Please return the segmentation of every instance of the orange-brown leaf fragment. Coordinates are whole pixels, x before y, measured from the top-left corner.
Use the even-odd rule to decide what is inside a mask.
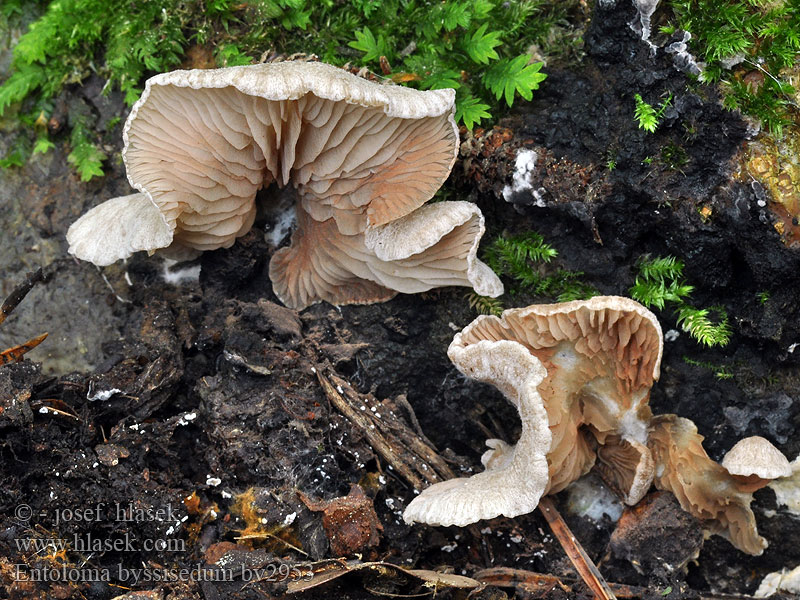
[[[323,526],[329,541],[332,554],[336,556],[351,555],[369,548],[376,547],[380,541],[380,533],[383,529],[374,508],[372,499],[365,495],[361,487],[354,484],[348,496],[336,498],[328,501],[313,501],[300,491],[297,495],[310,510],[323,513],[322,520]]]

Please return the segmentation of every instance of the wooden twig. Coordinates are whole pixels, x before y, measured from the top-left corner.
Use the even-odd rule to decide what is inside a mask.
[[[11,293],[0,306],[0,325],[4,322],[7,317],[25,297],[30,291],[36,283],[43,280],[43,273],[41,267],[37,270],[26,275],[25,281],[12,291]]]
[[[537,573],[523,570],[503,567],[498,567],[481,570],[471,577],[483,583],[500,587],[512,587],[531,592],[537,592],[558,588],[567,593],[573,593],[572,585],[575,581],[568,581],[553,575]],[[607,583],[617,598],[641,598],[649,590],[639,587],[613,583]]]
[[[614,600],[616,596],[609,586],[596,566],[572,533],[549,497],[545,496],[539,502],[539,509],[544,516],[557,539],[580,576],[593,593],[601,600]]]
[[[4,322],[8,316],[25,297],[30,291],[36,283],[43,280],[43,273],[41,267],[35,271],[27,274],[23,283],[16,287],[0,306],[0,325]],[[24,355],[26,353],[37,346],[46,338],[48,334],[44,333],[21,344],[0,352],[0,365],[20,361]]]
[[[67,417],[76,421],[80,421],[80,417],[74,413],[68,405],[62,401],[58,399],[51,398],[34,401],[30,403],[31,408],[40,412]]]
[[[48,335],[48,333],[44,333],[24,343],[0,352],[0,365],[19,361],[28,352],[40,344]]]
[[[445,461],[427,444],[402,421],[393,415],[369,395],[358,394],[348,382],[338,376],[329,368],[324,375],[321,369],[317,367],[316,372],[319,383],[331,404],[362,432],[370,446],[404,479],[417,490],[421,490],[432,484],[455,476]]]

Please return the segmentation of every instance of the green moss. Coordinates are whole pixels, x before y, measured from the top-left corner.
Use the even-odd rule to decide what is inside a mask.
[[[474,292],[472,292],[467,295],[469,306],[480,314],[484,314],[497,316],[501,315],[505,308],[503,302],[498,298],[493,298],[485,296],[482,296]]]
[[[573,300],[586,299],[599,294],[598,290],[581,280],[582,272],[560,269],[546,268],[547,264],[558,255],[558,251],[544,240],[542,236],[533,230],[512,237],[499,236],[492,241],[484,252],[483,259],[496,273],[508,282],[507,288],[512,296],[526,294],[563,302]],[[500,314],[505,307],[501,300],[484,297],[473,293],[469,295],[469,305],[482,314]]]
[[[457,119],[469,128],[498,114],[518,97],[528,99],[546,75],[528,53],[531,44],[538,44],[540,50],[562,45],[568,13],[578,4],[577,0],[555,3],[542,0],[523,0],[509,3],[496,0],[453,0],[446,2],[411,0],[52,0],[19,40],[14,50],[9,77],[0,86],[0,117],[13,107],[27,114],[51,113],[53,100],[68,84],[79,83],[94,72],[106,79],[105,91],[120,89],[129,105],[138,99],[145,77],[182,66],[227,66],[247,64],[275,54],[312,53],[332,64],[358,63],[403,84],[422,89],[449,87],[457,89]],[[9,30],[12,21],[31,8],[22,0],[6,0],[0,10],[0,29]],[[89,153],[97,165],[99,139],[85,139],[98,151]],[[85,154],[86,144],[78,146],[73,143],[72,155]],[[94,167],[81,173],[90,177],[102,171]],[[196,54],[207,58],[196,65]]]
[[[717,379],[732,379],[734,376],[733,367],[729,365],[721,365],[693,359],[688,356],[683,356],[683,361],[689,365],[706,369],[712,371]]]
[[[660,257],[654,258],[647,255],[641,257],[637,265],[639,273],[633,286],[629,291],[631,297],[649,308],[654,306],[663,311],[668,304],[677,312],[677,323],[697,341],[706,346],[725,346],[730,339],[731,331],[727,314],[723,307],[717,306],[705,309],[696,308],[687,302],[694,288],[683,280],[684,263],[674,257]]]
[[[760,120],[771,133],[779,135],[784,127],[797,120],[797,103],[791,98],[796,92],[787,70],[795,66],[800,50],[800,3],[794,0],[673,0],[669,3],[675,20],[665,28],[680,28],[692,33],[691,48],[707,65],[703,76],[705,80],[721,82],[726,107],[740,110]],[[723,68],[724,62],[738,56],[743,60],[731,70]]]
[[[638,124],[639,128],[644,129],[651,134],[655,132],[666,110],[670,105],[672,98],[671,92],[667,96],[661,103],[657,111],[652,105],[643,100],[642,96],[637,93],[634,96],[635,105],[634,110],[634,117]]]
[[[667,169],[675,171],[682,171],[682,169],[689,161],[689,157],[685,149],[677,144],[673,143],[669,143],[661,147],[660,154],[660,161]]]

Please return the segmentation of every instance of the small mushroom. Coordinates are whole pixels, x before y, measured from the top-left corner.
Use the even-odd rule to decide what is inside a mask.
[[[589,300],[506,310],[501,317],[481,316],[454,337],[447,354],[462,374],[494,385],[519,409],[523,432],[514,447],[495,439],[487,442],[491,449],[481,457],[486,471],[472,477],[451,480],[431,486],[410,503],[404,515],[405,521],[444,525],[464,525],[500,515],[511,517],[535,510],[542,495],[559,491],[592,468],[598,458],[602,464],[600,473],[611,480],[626,502],[636,503],[649,488],[653,475],[653,464],[646,444],[650,410],[648,404],[650,387],[659,374],[662,346],[661,329],[653,314],[631,299],[619,297],[596,297]]]
[[[654,483],[658,489],[670,491],[676,496],[682,508],[703,521],[705,528],[726,538],[741,551],[754,555],[760,555],[767,546],[767,541],[758,535],[756,521],[750,506],[753,494],[743,491],[738,481],[721,465],[710,459],[702,446],[703,436],[698,433],[695,425],[690,420],[674,415],[669,414],[653,417],[648,443],[656,465]]]
[[[493,280],[485,289],[497,296],[503,288],[495,276],[475,258],[473,250],[483,232],[481,213],[474,206],[468,219],[461,204],[443,203],[438,212],[454,211],[458,216],[444,219],[444,225],[425,226],[430,213],[414,219],[411,215],[432,196],[448,176],[458,152],[453,90],[418,91],[398,86],[375,84],[323,63],[287,62],[208,70],[176,71],[151,77],[125,124],[123,156],[131,185],[142,193],[113,199],[87,212],[67,232],[71,254],[99,265],[108,265],[139,250],[160,251],[172,258],[187,259],[207,250],[229,247],[254,224],[256,191],[272,184],[294,187],[300,226],[290,249],[278,254],[282,265],[269,270],[285,304],[297,309],[315,301],[374,302],[416,286],[407,264],[397,268],[398,287],[391,287],[396,268],[383,263],[396,260],[415,263],[423,277],[419,289],[451,284],[470,285],[473,277]],[[424,248],[417,243],[382,256],[381,241],[393,248],[388,238],[411,223],[420,229],[416,237],[431,242]],[[291,269],[284,264],[288,256],[304,262]],[[338,287],[344,282],[355,287],[351,293]],[[401,235],[407,242],[416,236],[405,230]],[[346,265],[334,260],[347,254]],[[466,231],[478,236],[466,241]],[[404,225],[390,226],[405,217]]]
[[[765,486],[775,479],[790,476],[793,470],[787,458],[771,443],[766,439],[760,436],[752,436],[741,440],[734,445],[723,458],[722,465],[733,477],[738,484],[740,490],[747,492],[753,492]]]

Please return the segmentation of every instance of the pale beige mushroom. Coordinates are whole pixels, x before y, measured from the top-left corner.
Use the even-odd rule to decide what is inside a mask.
[[[353,235],[340,234],[333,219],[319,223],[298,207],[298,227],[293,236],[291,246],[277,251],[270,263],[270,274],[276,295],[287,305],[301,308],[323,299],[335,304],[365,303],[388,300],[398,292],[415,293],[449,285],[472,286],[480,295],[497,296],[504,290],[495,274],[477,258],[478,243],[484,232],[483,218],[477,206],[468,202],[440,202],[421,207],[409,215],[382,226],[368,228],[366,232]]]
[[[470,478],[452,480],[426,488],[408,507],[404,515],[405,521],[461,525],[500,515],[514,516],[535,510],[541,496],[560,491],[594,466],[597,444],[608,446],[600,455],[603,465],[602,474],[609,475],[627,503],[636,503],[649,488],[653,474],[649,450],[645,446],[651,413],[648,405],[650,386],[658,377],[663,342],[660,327],[653,314],[631,299],[618,297],[596,297],[589,300],[506,310],[500,318],[483,315],[454,337],[447,354],[463,374],[496,385],[519,410],[523,429],[516,447],[494,440],[487,442],[492,448],[481,459],[488,470]]]
[[[552,441],[546,408],[537,388],[548,374],[542,363],[519,343],[507,340],[494,341],[484,340],[461,347],[458,343],[458,333],[448,352],[451,359],[462,372],[476,380],[493,383],[519,410],[522,426],[521,437],[514,448],[491,439],[487,443],[494,448],[483,455],[483,460],[486,470],[469,478],[456,478],[430,486],[409,504],[403,516],[407,523],[421,522],[430,524],[464,526],[482,519],[489,519],[500,515],[512,517],[530,512],[535,509],[549,482],[547,451]]]
[[[702,446],[703,438],[690,420],[673,415],[658,415],[652,421],[648,444],[656,465],[654,483],[658,489],[670,491],[675,495],[684,510],[704,521],[704,526],[712,532],[724,536],[738,549],[751,555],[760,555],[767,546],[766,540],[758,535],[756,521],[750,506],[753,494],[743,491],[734,477],[722,466],[709,458]]]
[[[771,442],[760,436],[752,436],[738,441],[724,456],[721,464],[733,477],[742,491],[753,492],[766,486],[771,480],[791,476],[792,468],[788,460]]]
[[[68,233],[68,239],[71,245],[70,252],[99,265],[104,266],[129,256],[135,252],[169,246],[173,238],[173,230],[167,223],[164,216],[145,194],[138,193],[111,199],[96,207],[73,224]]]
[[[163,249],[171,257],[186,258],[205,250],[227,247],[251,228],[255,215],[255,192],[273,183],[295,187],[302,230],[294,239],[332,246],[329,255],[338,254],[337,246],[353,244],[338,238],[356,238],[369,259],[384,260],[367,244],[372,229],[383,227],[413,212],[430,199],[449,174],[458,152],[458,135],[453,116],[454,90],[421,91],[370,82],[323,63],[287,62],[212,70],[173,71],[149,79],[125,126],[123,155],[130,184],[142,194],[115,199],[91,210],[72,226],[67,236],[73,255],[103,266],[141,250]],[[298,288],[287,281],[274,281],[276,286],[287,291],[282,300],[295,308],[324,299],[337,302],[339,295],[360,302],[389,296],[374,278],[355,284],[361,290],[331,292],[331,276],[353,282],[364,268],[360,266],[345,273],[343,264],[308,264],[304,267],[315,272],[303,288],[303,299],[293,297]],[[468,286],[472,272],[488,276],[469,253],[478,240],[462,245],[465,255],[451,258],[466,275],[448,277]],[[430,260],[419,257],[426,249],[415,246],[408,256],[417,255],[420,263],[436,263],[443,270],[441,235],[432,243],[434,256]],[[112,206],[119,236],[107,234]],[[496,296],[502,288],[495,277],[490,287]],[[461,223],[458,227],[482,233],[482,228]],[[309,251],[295,248],[297,257],[309,257]],[[275,278],[291,271],[270,269]],[[444,273],[426,279],[449,280]],[[145,198],[158,210],[145,209]],[[401,280],[414,276],[405,271]],[[383,270],[393,275],[388,265]]]

